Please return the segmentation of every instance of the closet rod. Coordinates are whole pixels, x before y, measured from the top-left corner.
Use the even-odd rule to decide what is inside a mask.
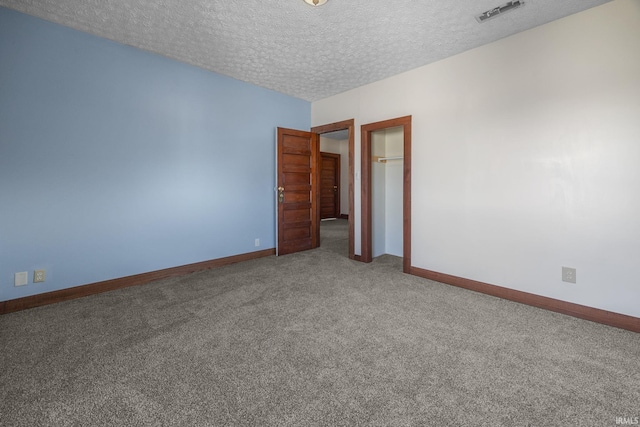
[[[395,160],[401,160],[405,157],[401,156],[385,157],[382,157],[374,156],[373,159],[374,162],[385,163],[388,161]]]

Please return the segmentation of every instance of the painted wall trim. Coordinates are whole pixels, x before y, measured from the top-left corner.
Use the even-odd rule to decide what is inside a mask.
[[[231,256],[149,272],[64,289],[6,301],[0,302],[0,315],[36,307],[74,299],[100,293],[128,287],[146,284],[156,280],[184,275],[199,271],[210,269],[268,256],[275,255],[275,249],[264,250]]]
[[[574,317],[640,333],[640,318],[635,317],[590,307],[516,290],[455,276],[419,268],[411,266],[410,274],[424,278],[485,294],[543,309],[560,313]]]

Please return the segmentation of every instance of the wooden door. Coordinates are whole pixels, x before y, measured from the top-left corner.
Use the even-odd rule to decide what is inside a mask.
[[[301,251],[316,248],[319,242],[319,216],[317,170],[319,148],[317,134],[290,129],[278,128],[277,152],[278,168],[277,193],[278,215],[278,256]]]
[[[320,152],[321,163],[320,172],[320,219],[331,218],[338,218],[340,215],[340,155],[331,153]]]

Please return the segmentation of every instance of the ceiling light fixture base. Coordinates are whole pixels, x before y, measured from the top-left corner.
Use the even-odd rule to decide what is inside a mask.
[[[324,5],[328,0],[304,0],[304,2],[310,5],[315,7]]]

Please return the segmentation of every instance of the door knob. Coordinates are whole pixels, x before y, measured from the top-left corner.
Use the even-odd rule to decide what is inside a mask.
[[[278,195],[279,203],[283,203],[284,201],[284,187],[280,186],[278,188]]]

